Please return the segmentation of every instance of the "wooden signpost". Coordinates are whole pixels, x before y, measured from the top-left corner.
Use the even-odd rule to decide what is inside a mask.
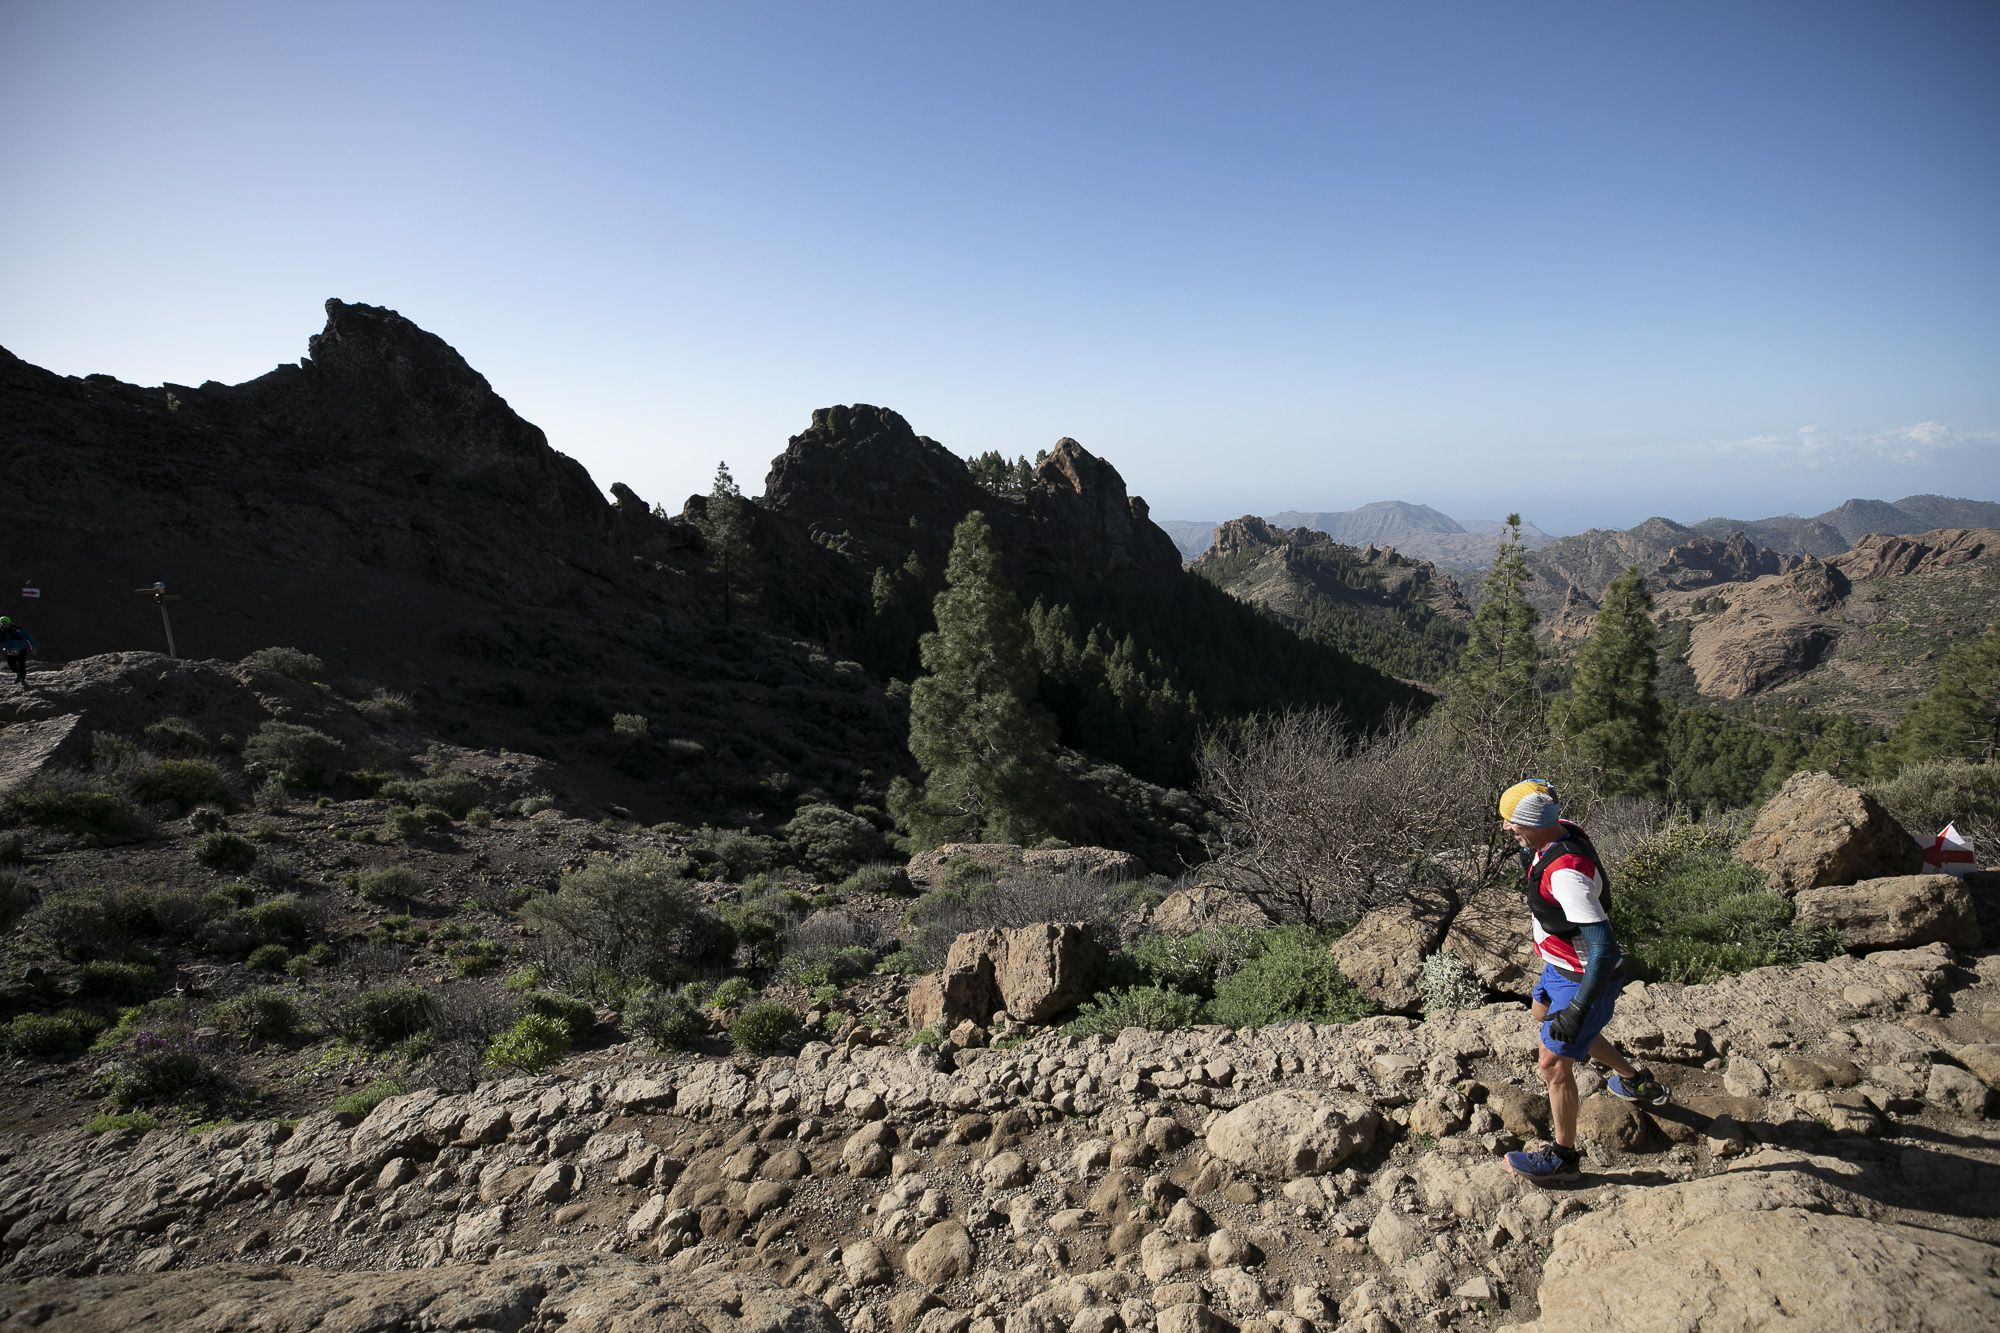
[[[174,600],[180,600],[179,595],[167,593],[165,582],[157,582],[152,586],[135,589],[136,594],[153,598],[159,607],[166,636],[169,658],[178,657],[175,645],[167,603]]]

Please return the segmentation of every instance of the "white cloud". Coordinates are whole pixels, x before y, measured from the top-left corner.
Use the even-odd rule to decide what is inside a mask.
[[[1887,431],[1831,430],[1815,425],[1802,426],[1790,436],[1765,435],[1724,444],[1725,451],[1753,454],[1808,467],[1821,467],[1885,462],[1908,464],[1924,463],[1947,451],[2000,444],[2000,431],[1959,429],[1939,421],[1925,421]]]

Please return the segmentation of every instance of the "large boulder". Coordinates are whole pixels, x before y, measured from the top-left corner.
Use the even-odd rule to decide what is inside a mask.
[[[838,1333],[842,1325],[830,1307],[808,1296],[787,1291],[758,1276],[705,1269],[687,1273],[598,1251],[544,1252],[481,1264],[384,1271],[335,1271],[292,1265],[225,1265],[154,1274],[127,1274],[44,1280],[0,1288],[0,1325],[28,1324],[51,1329],[119,1329],[137,1333],[213,1333],[254,1328],[262,1333],[320,1333],[334,1327],[359,1333],[419,1328],[460,1329],[585,1328],[610,1333],[666,1329],[781,1329],[791,1333]]]
[[[1104,959],[1104,950],[1085,925],[1072,922],[1035,924],[1006,932],[1004,954],[995,961],[995,976],[1001,1002],[1008,1013],[1019,1021],[1041,1022],[1071,1008],[1091,994],[1090,987]]]
[[[1735,850],[1737,858],[1766,872],[1771,890],[1789,897],[1804,890],[1854,883],[1866,879],[1915,874],[1921,869],[1919,848],[1899,823],[1872,797],[1824,772],[1794,774],[1764,806],[1743,843]]]
[[[1149,913],[1148,922],[1154,929],[1175,934],[1185,934],[1220,926],[1233,926],[1259,929],[1274,923],[1270,913],[1251,899],[1220,884],[1198,882],[1171,891]]]
[[[913,1030],[932,1028],[946,1031],[967,1019],[984,1026],[1000,1006],[994,966],[995,955],[1005,955],[1005,935],[999,930],[964,932],[954,939],[940,972],[921,978],[911,989],[907,1002],[909,1022]]]
[[[1502,994],[1526,994],[1532,982],[1532,943],[1528,911],[1521,892],[1517,888],[1494,887],[1470,895],[1452,921],[1441,948],[1461,960],[1490,991]]]
[[[1105,951],[1085,925],[1072,923],[1040,923],[1014,929],[964,932],[953,941],[941,972],[921,979],[912,989],[907,1005],[912,1029],[937,1028],[948,1030],[967,1020],[986,1027],[1001,1010],[1020,1021],[1041,1022],[1063,1012],[1087,997]]]
[[[1391,1011],[1415,1011],[1420,1005],[1419,979],[1423,957],[1434,950],[1444,934],[1449,907],[1442,897],[1424,894],[1368,911],[1329,947],[1335,966],[1380,1008]]]
[[[1919,874],[1870,879],[1849,885],[1804,890],[1795,895],[1796,923],[1805,928],[1833,932],[1844,948],[1856,953],[1917,947],[1940,942],[1960,948],[1976,948],[1982,939],[1972,890],[1961,878],[1946,874]]]
[[[1272,1178],[1285,1180],[1334,1172],[1351,1157],[1371,1148],[1382,1122],[1372,1103],[1357,1097],[1289,1090],[1267,1094],[1217,1117],[1208,1130],[1205,1143],[1211,1155],[1234,1166]]]
[[[1942,1230],[1869,1220],[1867,1202],[1808,1172],[1828,1170],[1822,1162],[1766,1153],[1725,1174],[1647,1190],[1627,1190],[1557,1232],[1538,1294],[1541,1318],[1521,1331],[1632,1327],[1634,1293],[1642,1293],[1643,1327],[1663,1333],[1717,1333],[1773,1327],[1986,1330],[2000,1306],[2000,1248]]]

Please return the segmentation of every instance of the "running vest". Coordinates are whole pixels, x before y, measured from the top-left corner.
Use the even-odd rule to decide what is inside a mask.
[[[1546,888],[1555,869],[1568,867],[1587,874],[1594,872],[1601,889],[1600,900],[1608,917],[1611,907],[1611,880],[1588,836],[1582,828],[1563,819],[1559,824],[1564,836],[1541,850],[1538,868],[1536,853],[1526,848],[1520,849],[1519,855],[1523,871],[1523,887],[1530,912],[1546,935],[1567,941],[1573,940],[1581,934],[1581,927],[1569,921],[1560,904]]]

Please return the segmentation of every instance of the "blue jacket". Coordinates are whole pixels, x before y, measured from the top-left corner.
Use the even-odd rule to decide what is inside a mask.
[[[0,631],[0,654],[13,655],[32,650],[36,647],[34,638],[23,628],[17,624],[11,625]]]

